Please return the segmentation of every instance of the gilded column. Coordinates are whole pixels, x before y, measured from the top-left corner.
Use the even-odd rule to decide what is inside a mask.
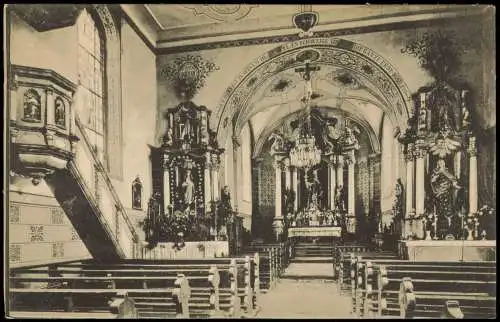
[[[343,179],[343,175],[344,159],[342,155],[338,155],[337,158],[337,178],[336,182],[338,186],[343,186],[344,184]]]
[[[241,155],[240,157],[241,148],[240,150],[241,145],[241,141],[239,137],[235,136],[233,136],[233,185],[234,189],[233,194],[233,200],[234,208],[235,212],[238,212],[239,194],[239,184],[238,179],[240,171],[240,163]]]
[[[283,166],[279,157],[275,157],[274,165],[275,171],[275,214],[273,222],[273,229],[275,233],[276,240],[280,240],[280,238],[283,232],[283,227],[282,204],[282,170]]]
[[[415,212],[414,205],[414,147],[413,143],[408,143],[405,156],[406,162],[406,203],[405,218],[403,228],[402,237],[406,238],[407,237],[412,234],[413,229],[413,225],[412,218]]]
[[[295,196],[294,205],[294,210],[297,211],[298,209],[298,200],[299,194],[298,196],[299,191],[298,178],[298,172],[297,168],[293,167],[292,170],[292,184],[294,191]]]
[[[210,206],[210,202],[213,198],[212,193],[211,170],[210,172],[211,166],[211,157],[209,152],[207,152],[205,156],[206,160],[205,159],[204,174],[204,195],[205,209],[209,210]]]
[[[348,214],[354,215],[355,211],[355,159],[354,150],[352,150],[349,155],[347,162],[348,162],[348,183],[347,181],[348,187]]]
[[[291,170],[290,163],[289,159],[285,159],[283,162],[283,168],[285,172],[285,185],[286,189],[291,189],[292,185],[291,184]]]
[[[478,208],[478,197],[477,182],[478,184],[477,175],[477,157],[476,138],[472,136],[469,139],[468,149],[469,159],[469,213],[473,214],[477,212]]]
[[[336,180],[336,169],[335,156],[332,155],[330,159],[329,168],[329,173],[330,183],[329,181],[330,208],[331,210],[335,209],[335,198]]]
[[[423,215],[425,210],[425,170],[424,159],[426,155],[426,152],[420,141],[417,141],[416,145],[415,154],[415,176],[416,174],[415,183],[415,210],[417,217]],[[424,238],[424,228],[422,225],[422,219],[417,219],[415,224],[416,224],[415,231],[417,238]]]
[[[406,157],[406,217],[411,216],[415,212],[414,205],[413,191],[414,185],[414,145],[411,143],[409,143],[405,157]]]
[[[212,192],[213,200],[217,200],[220,198],[219,193],[220,193],[219,180],[219,162],[213,158],[212,161],[212,165],[211,169],[212,175]]]
[[[415,186],[415,211],[418,216],[424,213],[425,188],[424,182],[425,178],[424,157],[425,159],[426,152],[422,146],[421,147],[421,142],[417,142],[417,145],[415,151],[415,173],[416,177]]]
[[[164,156],[163,165],[163,191],[164,209],[163,207],[165,214],[167,211],[169,205],[170,207],[171,201],[171,195],[170,188],[171,184],[170,180],[170,160],[167,154]]]

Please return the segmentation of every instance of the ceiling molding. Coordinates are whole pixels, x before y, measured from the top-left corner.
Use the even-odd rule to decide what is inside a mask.
[[[461,9],[443,13],[437,13],[415,14],[403,16],[381,18],[324,24],[314,28],[314,37],[336,37],[354,34],[388,31],[393,30],[445,25],[460,18],[480,15],[484,14],[484,10],[479,10],[475,8],[468,10]],[[233,34],[227,33],[211,34],[200,37],[186,37],[183,39],[167,40],[169,41],[159,39],[157,45],[158,54],[166,54],[182,52],[227,48],[242,46],[259,45],[275,43],[288,42],[300,39],[296,28],[274,28],[269,30],[246,33],[239,32]]]
[[[240,31],[212,33],[194,36],[165,39],[165,32],[171,37],[183,28],[169,28],[162,30],[162,25],[144,5],[134,4],[122,4],[120,6],[128,22],[155,53],[157,55],[206,50],[288,42],[299,40],[298,31],[291,27],[273,27],[251,32]],[[367,17],[320,24],[314,28],[314,37],[335,37],[358,34],[445,25],[467,17],[467,22],[473,18],[483,16],[487,13],[482,6],[450,6],[429,12],[430,8],[416,12],[407,10],[399,14],[395,13],[388,15]],[[224,23],[214,23],[199,26],[207,29],[213,25],[224,25]]]

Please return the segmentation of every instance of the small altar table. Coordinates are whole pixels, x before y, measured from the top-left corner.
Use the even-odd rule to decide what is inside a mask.
[[[341,237],[341,227],[292,227],[288,229],[288,237]]]

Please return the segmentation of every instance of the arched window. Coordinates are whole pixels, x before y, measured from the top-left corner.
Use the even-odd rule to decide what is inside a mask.
[[[87,9],[84,9],[78,19],[77,27],[78,31],[78,66],[81,102],[80,119],[87,130],[86,132],[100,160],[104,162],[105,148],[105,98],[105,75],[106,71],[105,64],[105,40],[102,30],[97,26],[96,22]]]

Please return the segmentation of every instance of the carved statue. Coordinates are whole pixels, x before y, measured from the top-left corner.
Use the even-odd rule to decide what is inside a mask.
[[[340,185],[336,187],[335,194],[335,207],[337,211],[342,212],[346,211],[345,202],[345,196],[344,187],[341,185]]]
[[[63,101],[59,98],[55,100],[55,123],[60,126],[65,126],[65,106]]]
[[[271,151],[274,152],[280,152],[284,150],[285,149],[285,145],[284,138],[280,133],[274,132],[270,135],[269,140],[271,140],[273,139],[274,141],[271,147]]]
[[[431,186],[434,198],[434,204],[438,222],[439,230],[442,231],[449,231],[452,227],[452,217],[456,217],[457,198],[458,192],[461,188],[456,177],[447,170],[444,159],[439,159],[435,168],[431,176]]]
[[[217,137],[217,133],[216,132],[209,129],[208,131],[209,135],[209,145],[214,147],[218,147]]]
[[[396,183],[395,192],[395,203],[393,209],[394,213],[394,217],[398,219],[402,219],[403,218],[404,210],[404,203],[403,205],[404,199],[404,190],[403,185],[400,178],[398,178]]]
[[[309,197],[310,195],[309,204],[311,205],[315,205],[316,207],[314,208],[319,208],[319,206],[323,197],[323,191],[318,176],[318,169],[312,171],[312,176],[313,174],[312,180],[310,183],[310,192]]]
[[[463,106],[462,109],[462,125],[461,123],[462,128],[468,128],[471,123],[470,115],[468,110],[467,107]]]
[[[229,209],[231,209],[231,198],[229,190],[229,188],[227,185],[223,187],[221,191],[221,201],[223,206]]]
[[[426,108],[424,107],[423,107],[419,109],[418,129],[420,131],[424,131],[428,129],[427,126],[427,121],[428,117],[427,116],[428,112]]]
[[[142,209],[142,184],[139,178],[139,176],[138,175],[132,184],[132,208],[135,209]]]
[[[296,142],[297,140],[300,136],[300,124],[299,120],[292,120],[294,121],[290,122],[291,134],[290,132],[289,140]]]
[[[347,124],[346,123],[345,130],[344,144],[348,146],[354,146],[355,149],[359,149],[359,143],[357,137],[359,135],[360,131],[356,126],[351,126]]]
[[[171,128],[168,128],[168,129],[164,137],[164,143],[165,145],[170,146],[173,144],[173,133]]]
[[[194,199],[194,184],[191,177],[191,173],[190,170],[187,170],[185,178],[185,180],[181,185],[183,189],[184,193],[184,204],[188,207],[193,203]]]
[[[38,93],[36,91],[32,90],[28,90],[24,95],[24,117],[30,119],[36,120],[40,120],[41,118],[41,108],[40,97]]]
[[[326,148],[329,152],[333,151],[335,144],[341,136],[342,134],[341,130],[338,126],[338,119],[334,118],[327,118],[325,121],[324,133],[323,134],[324,143],[326,144],[327,148]]]

